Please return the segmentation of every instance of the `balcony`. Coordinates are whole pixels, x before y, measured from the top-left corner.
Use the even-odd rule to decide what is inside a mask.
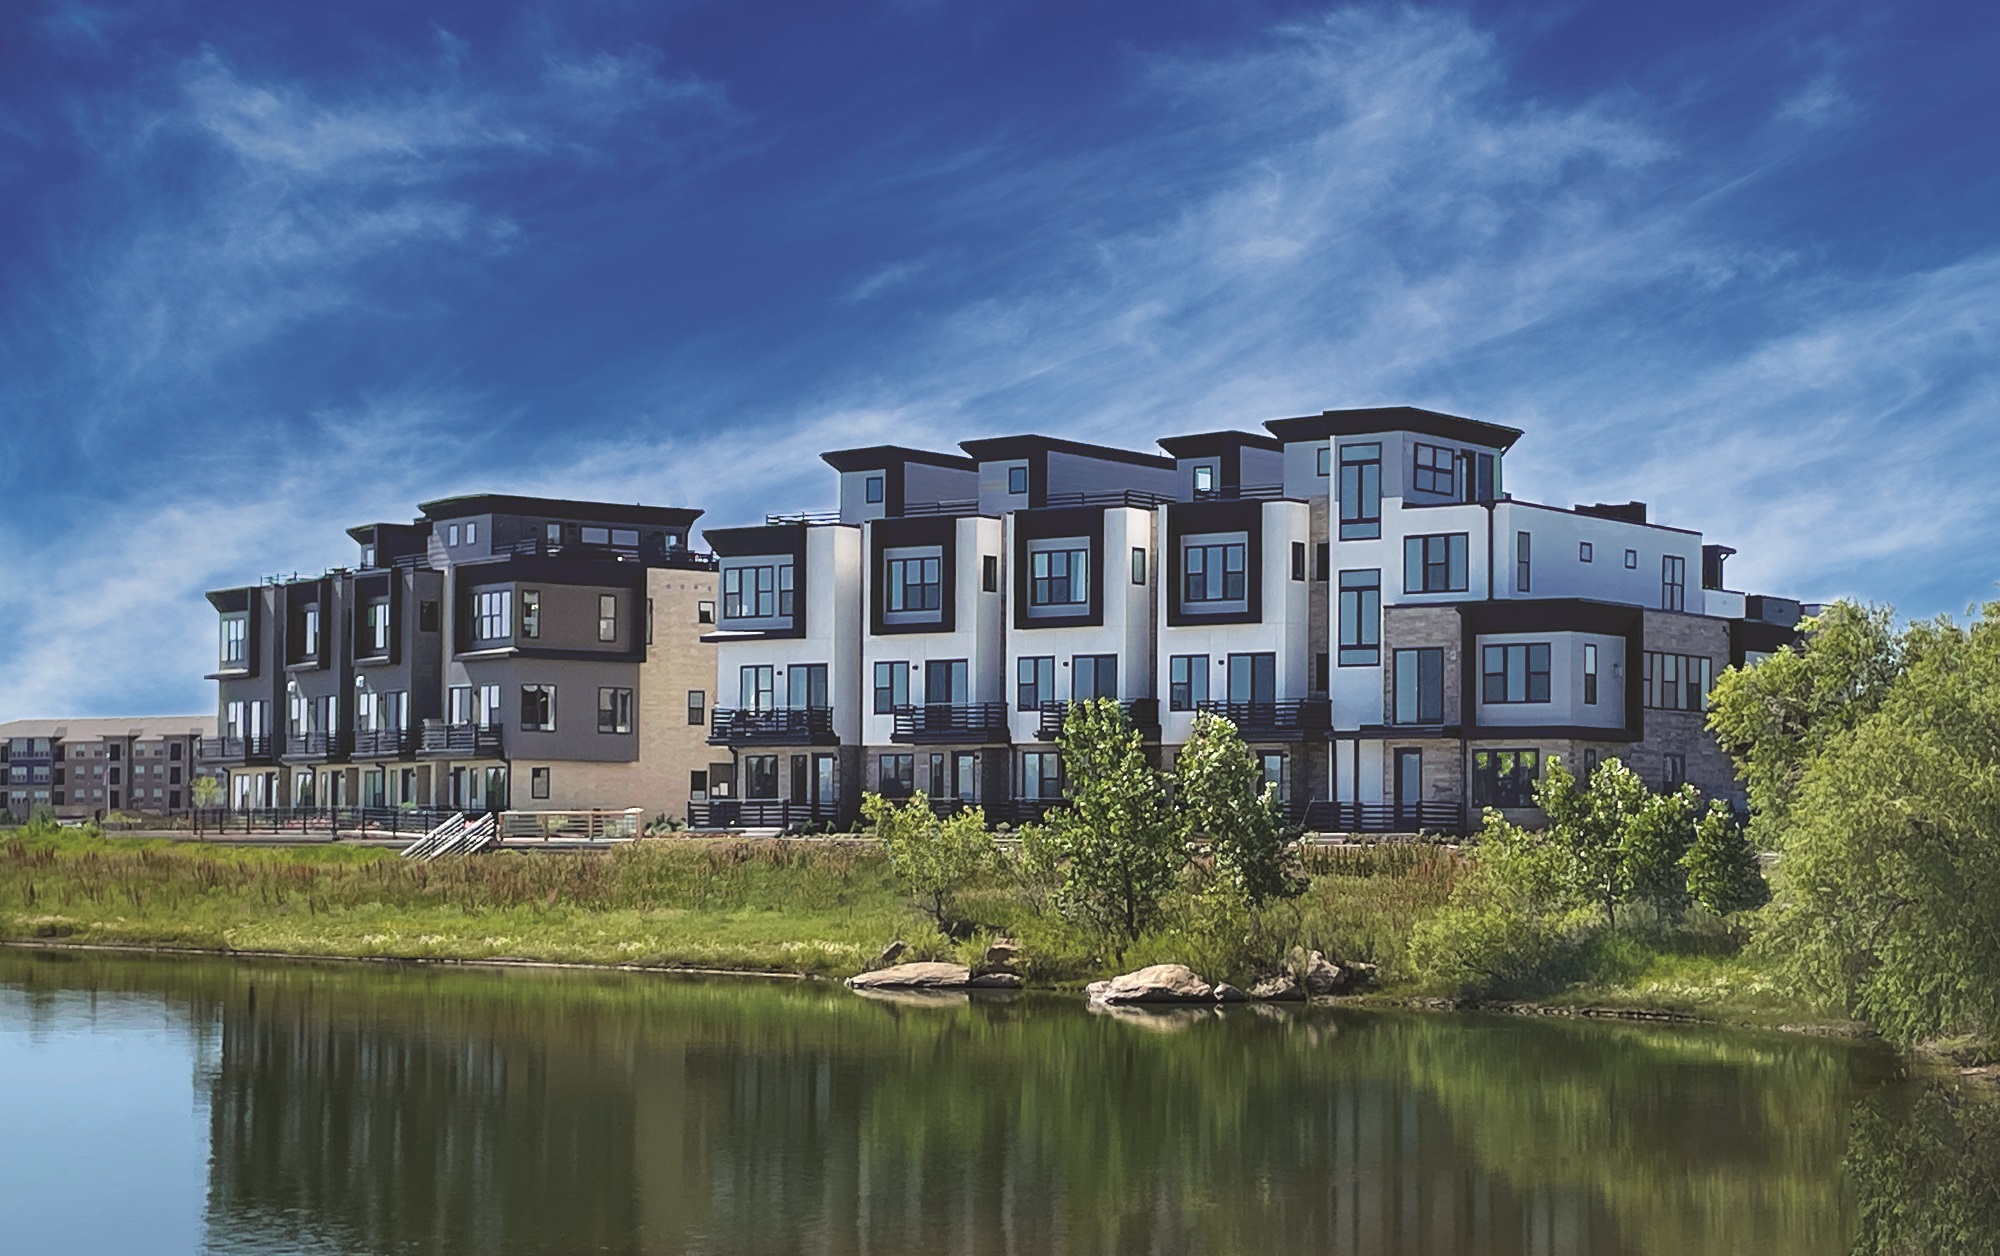
[[[898,706],[894,710],[893,742],[912,744],[1004,744],[1010,741],[1007,704],[1003,702],[966,704]]]
[[[353,734],[352,756],[357,759],[399,758],[414,753],[417,746],[417,736],[413,731],[406,729],[359,730]]]
[[[201,738],[198,749],[198,760],[205,763],[226,764],[268,764],[272,762],[273,748],[270,736],[263,734]]]
[[[1393,803],[1365,803],[1316,800],[1304,807],[1303,825],[1309,831],[1327,833],[1430,833],[1458,835],[1466,831],[1462,810],[1457,804],[1444,802]]]
[[[350,733],[317,731],[289,734],[285,740],[283,757],[288,760],[328,760],[345,758],[351,743]]]
[[[688,805],[688,823],[690,828],[699,830],[760,829],[794,830],[815,823],[837,823],[840,819],[838,806],[828,803],[819,804],[774,800],[717,799],[708,801],[691,801]]]
[[[452,724],[436,720],[425,720],[422,724],[417,750],[422,755],[473,758],[499,757],[502,750],[502,736],[500,727],[469,724]]]
[[[1157,699],[1146,698],[1127,701],[1120,704],[1131,724],[1152,740],[1157,740],[1159,733],[1159,711]],[[1043,704],[1039,710],[1039,720],[1037,728],[1037,740],[1053,743],[1059,736],[1073,702],[1062,701]]]
[[[646,542],[636,545],[619,545],[608,543],[555,542],[541,536],[524,538],[496,548],[497,553],[519,556],[557,556],[638,563],[692,570],[717,570],[718,562],[715,554],[694,550],[685,546],[663,546]]]
[[[833,728],[832,709],[823,707],[787,708],[762,709],[717,708],[711,713],[708,743],[714,745],[777,744],[782,745],[838,745],[838,737]]]
[[[1067,805],[1064,798],[1017,798],[989,800],[979,804],[989,825],[1007,825],[1015,827],[1024,824],[1041,822],[1048,812]]]
[[[1209,701],[1198,704],[1198,710],[1226,718],[1232,722],[1245,741],[1299,741],[1320,736],[1331,728],[1330,701],[1322,698],[1277,702],[1245,702]]]
[[[1150,509],[1173,503],[1176,499],[1170,495],[1134,489],[1081,491],[1047,494],[1044,505],[1051,508],[1092,506],[1103,507],[1127,507]]]

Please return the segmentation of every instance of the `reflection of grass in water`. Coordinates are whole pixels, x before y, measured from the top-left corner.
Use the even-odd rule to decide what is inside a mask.
[[[1157,1224],[1169,1250],[1288,1251],[1287,1237],[1336,1233],[1332,1183],[1354,1180],[1346,1113],[1390,1142],[1368,1176],[1392,1203],[1407,1181],[1429,1204],[1481,1166],[1521,1198],[1577,1190],[1596,1200],[1632,1251],[1811,1253],[1844,1249],[1844,1224],[1835,1194],[1845,1106],[1882,1060],[1873,1047],[1687,1028],[1299,1009],[1276,1021],[1242,1008],[1164,1034],[1085,1014],[1075,998],[1037,995],[939,1008],[873,1004],[829,986],[645,979],[614,974],[382,969],[73,956],[53,964],[0,954],[0,980],[168,992],[200,1021],[247,1017],[271,1032],[366,1036],[391,1054],[398,1043],[485,1043],[508,1059],[525,1051],[559,1077],[597,1068],[616,1087],[682,1058],[708,1070],[685,1091],[699,1128],[720,1131],[754,1116],[773,1137],[757,1153],[775,1158],[823,1118],[841,1122],[838,1142],[809,1148],[812,1157],[867,1156],[880,1183],[1013,1171],[1047,1208],[1064,1210],[1080,1250],[1132,1249],[1136,1231]],[[262,1067],[301,1070],[315,1052],[270,1051]],[[759,1097],[748,1112],[733,1079],[755,1078]],[[465,1089],[446,1098],[473,1107],[491,1098]],[[1422,1134],[1406,1156],[1396,1141],[1414,1127]],[[294,1152],[269,1147],[280,1167]]]

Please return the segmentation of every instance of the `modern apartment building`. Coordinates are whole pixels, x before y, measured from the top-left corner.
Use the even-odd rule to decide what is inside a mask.
[[[215,731],[212,716],[28,719],[0,723],[0,779],[4,779],[5,811],[20,819],[46,805],[62,818],[88,817],[112,812],[161,814],[182,811],[192,805],[200,744]]]
[[[702,777],[714,652],[700,640],[716,609],[714,559],[687,546],[696,510],[479,494],[424,503],[416,522],[367,524],[348,529],[359,550],[357,564],[309,578],[275,579],[209,594],[219,618],[218,725],[202,759],[227,770],[230,804],[238,808],[435,806],[471,810],[645,809],[650,814],[680,814]]]
[[[1486,805],[1525,812],[1544,763],[1558,754],[1579,771],[1615,754],[1661,788],[1691,781],[1712,795],[1741,800],[1729,763],[1703,729],[1702,709],[1715,674],[1791,640],[1801,605],[1725,589],[1722,568],[1732,549],[1648,520],[1644,504],[1556,507],[1517,500],[1504,490],[1503,461],[1519,430],[1418,409],[1385,407],[1275,420],[1261,433],[1226,431],[1162,439],[1163,455],[1033,436],[967,441],[956,454],[883,446],[824,455],[839,477],[838,512],[767,517],[766,525],[706,532],[721,564],[716,687],[728,703],[710,728],[712,793],[689,812],[695,824],[793,824],[850,819],[864,790],[983,805],[996,820],[1032,817],[1062,796],[1056,736],[1071,701],[1115,697],[1168,764],[1204,709],[1234,720],[1292,813],[1317,828],[1351,830],[1464,829]]]

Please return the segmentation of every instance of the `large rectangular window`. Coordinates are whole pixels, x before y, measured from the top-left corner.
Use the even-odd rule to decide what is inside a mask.
[[[794,564],[786,562],[766,565],[728,567],[722,573],[724,619],[758,619],[778,617],[789,618],[794,614]]]
[[[1183,550],[1184,582],[1184,602],[1191,603],[1222,601],[1239,602],[1246,598],[1245,545],[1241,543],[1189,544]]]
[[[524,685],[521,689],[521,729],[531,731],[556,731],[556,691],[553,685]]]
[[[964,705],[970,703],[968,660],[930,660],[925,663],[925,683],[924,700],[927,705],[941,706]]]
[[[936,556],[893,558],[885,562],[885,591],[884,610],[893,613],[939,611],[942,605],[941,558]]]
[[[633,689],[617,687],[601,687],[598,691],[598,732],[603,733],[631,733],[632,727]]]
[[[1713,661],[1707,657],[1648,651],[1643,656],[1642,690],[1644,706],[1651,709],[1696,711],[1705,710],[1713,679]]]
[[[1489,704],[1546,703],[1550,701],[1550,670],[1551,648],[1546,642],[1507,645],[1487,645],[1482,648],[1482,699]]]
[[[879,661],[874,664],[873,675],[873,711],[877,714],[892,714],[897,707],[909,705],[908,693],[910,668],[909,663],[900,661]]]
[[[1452,448],[1418,443],[1414,451],[1413,483],[1414,491],[1456,497],[1456,453]]]
[[[885,753],[880,756],[878,774],[878,791],[884,798],[908,798],[914,793],[915,775],[915,755],[908,753]]]
[[[1192,711],[1208,700],[1210,661],[1207,655],[1176,655],[1169,659],[1169,709],[1175,711]]]
[[[1022,657],[1017,660],[1017,709],[1024,711],[1036,711],[1055,701],[1054,658],[1049,656]]]
[[[247,663],[247,618],[243,616],[229,616],[221,619],[220,663],[225,666],[239,666]]]
[[[1273,704],[1277,701],[1276,666],[1276,653],[1243,653],[1229,655],[1227,659],[1227,700],[1231,703]]]
[[[1526,808],[1535,807],[1534,786],[1540,775],[1542,757],[1539,749],[1475,750],[1472,755],[1473,801],[1475,805],[1505,808]]]
[[[1079,655],[1072,658],[1072,699],[1082,701],[1100,698],[1117,698],[1117,657],[1113,655]]]
[[[1084,605],[1088,599],[1088,550],[1083,548],[1034,551],[1030,556],[1029,602],[1032,607]]]
[[[1420,648],[1394,651],[1394,723],[1435,725],[1443,722],[1444,654],[1443,648]]]
[[[507,639],[510,633],[511,605],[511,590],[488,590],[475,593],[473,601],[474,639],[480,641],[497,641]]]
[[[1380,573],[1379,569],[1343,571],[1339,573],[1338,627],[1340,648],[1338,663],[1343,666],[1379,664],[1380,625]]]
[[[1671,611],[1681,611],[1685,609],[1685,558],[1677,555],[1663,556],[1661,609]]]
[[[1469,586],[1467,533],[1405,537],[1405,593],[1465,592]]]
[[[777,754],[747,754],[742,757],[742,798],[751,801],[776,801],[778,797],[779,772]]]
[[[1381,447],[1379,443],[1343,445],[1340,450],[1339,508],[1340,514],[1340,540],[1377,539],[1381,534]]]
[[[1059,753],[1044,751],[1023,751],[1020,757],[1020,796],[1025,799],[1046,800],[1059,800],[1062,796],[1062,778]]]
[[[739,704],[742,709],[756,711],[772,710],[775,705],[775,667],[771,665],[750,665],[741,667],[739,672],[740,700]]]
[[[800,709],[830,709],[827,664],[795,664],[788,667],[787,678],[787,700],[790,707]]]

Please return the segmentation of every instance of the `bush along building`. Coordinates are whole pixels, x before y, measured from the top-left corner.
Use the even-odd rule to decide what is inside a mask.
[[[1202,710],[1234,721],[1293,817],[1319,830],[1464,831],[1489,805],[1532,820],[1532,786],[1554,755],[1583,772],[1616,755],[1661,789],[1691,782],[1713,796],[1742,801],[1729,762],[1705,731],[1703,709],[1715,675],[1792,640],[1801,604],[1725,589],[1727,547],[1649,520],[1644,503],[1563,508],[1520,501],[1505,492],[1504,461],[1520,430],[1399,406],[1272,420],[1264,433],[1217,432],[1163,439],[1156,454],[1033,436],[966,441],[957,454],[885,446],[824,454],[838,476],[839,510],[705,532],[720,564],[715,717],[707,738],[719,755],[689,813],[695,826],[846,824],[866,791],[983,806],[993,820],[1031,819],[1062,798],[1062,768],[1054,741],[1070,702],[1115,698],[1168,766]]]
[[[227,774],[227,804],[238,809],[317,807],[414,807],[477,810],[641,809],[678,816],[702,782],[714,648],[701,641],[717,599],[714,559],[688,547],[697,510],[481,494],[424,503],[416,522],[367,524],[348,529],[359,550],[357,564],[309,578],[280,578],[208,594],[220,618],[216,734],[202,743],[202,760]]]
[[[162,814],[181,812],[194,805],[198,748],[213,732],[213,719],[203,716],[113,718],[25,719],[0,724],[0,776],[6,813],[21,820],[46,809],[63,819],[102,816],[113,813]]]

